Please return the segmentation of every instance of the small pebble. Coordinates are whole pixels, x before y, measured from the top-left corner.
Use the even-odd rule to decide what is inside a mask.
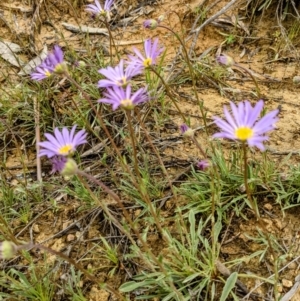
[[[289,288],[293,286],[293,282],[289,280],[286,279],[282,279],[282,285],[287,288]]]
[[[68,242],[74,241],[76,238],[74,234],[68,234],[66,240]]]
[[[38,224],[34,224],[32,230],[33,228],[33,232],[36,233],[40,233],[39,225]]]
[[[296,262],[293,262],[289,264],[287,268],[290,270],[296,270],[298,265],[297,264]]]
[[[263,207],[265,207],[263,208],[269,211],[272,211],[273,207],[270,203],[266,203],[266,205],[265,203]]]

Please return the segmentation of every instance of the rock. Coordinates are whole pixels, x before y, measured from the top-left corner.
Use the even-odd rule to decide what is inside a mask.
[[[298,265],[297,264],[296,262],[293,262],[289,264],[287,268],[290,270],[296,270]]]
[[[38,224],[34,224],[32,228],[34,233],[40,233],[39,225]]]
[[[280,230],[282,230],[284,227],[281,220],[277,219],[274,219],[273,221],[276,227]]]
[[[73,234],[68,234],[66,240],[68,242],[74,241],[76,238],[77,237]]]
[[[293,286],[293,282],[289,280],[285,279],[282,279],[282,285],[287,288],[291,288]]]
[[[261,219],[265,226],[265,229],[270,233],[274,233],[273,224],[274,223],[270,220],[266,218],[261,218]]]
[[[77,231],[75,234],[76,238],[80,241],[83,241],[84,239],[84,238],[81,232]]]
[[[265,203],[263,207],[265,207],[263,208],[269,211],[272,211],[273,207],[270,203],[266,203],[266,205]]]
[[[110,295],[108,292],[102,289],[98,289],[97,287],[93,286],[89,294],[89,300],[92,301],[107,301],[109,299]]]

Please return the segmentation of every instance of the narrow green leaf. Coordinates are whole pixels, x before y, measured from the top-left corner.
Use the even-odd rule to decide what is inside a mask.
[[[195,273],[189,276],[183,280],[183,283],[187,283],[191,281],[197,277],[201,276],[201,273]]]
[[[143,286],[147,283],[146,281],[138,282],[132,281],[128,281],[130,282],[127,282],[121,285],[119,289],[121,291],[119,292],[127,293],[125,292],[130,292],[138,288]]]
[[[223,289],[222,294],[220,298],[220,301],[226,301],[229,294],[234,287],[238,277],[238,273],[234,272],[228,278]]]

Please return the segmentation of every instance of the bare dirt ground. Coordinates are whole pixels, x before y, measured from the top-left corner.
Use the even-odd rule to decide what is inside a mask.
[[[298,164],[298,152],[300,148],[300,132],[299,97],[300,85],[293,84],[293,77],[300,74],[297,53],[299,47],[297,43],[292,52],[286,45],[279,44],[280,32],[270,10],[270,17],[259,18],[255,27],[248,28],[247,18],[242,18],[245,14],[245,7],[236,5],[232,10],[221,16],[201,32],[194,50],[197,57],[207,52],[208,62],[213,63],[218,53],[227,53],[238,63],[252,71],[261,91],[260,97],[264,99],[268,109],[276,109],[280,104],[281,112],[277,130],[272,134],[268,145],[274,161],[280,162],[285,154],[294,151],[293,163]],[[76,52],[85,52],[86,34],[65,29],[64,22],[76,26],[83,25],[91,27],[97,27],[96,23],[84,9],[82,5],[74,9],[64,1],[53,0],[37,1],[34,7],[30,1],[11,0],[0,4],[0,35],[3,40],[19,44],[24,50],[17,56],[26,63],[46,46],[50,50],[54,44],[71,47]],[[183,19],[183,26],[187,33],[194,22],[196,15],[194,10],[201,1],[162,0],[140,2],[124,1],[117,6],[118,17],[113,28],[113,34],[121,53],[127,53],[133,45],[140,47],[143,40],[149,37],[158,37],[167,50],[167,60],[170,66],[178,50],[179,45],[170,32],[161,28],[150,32],[142,28],[143,19],[150,17],[154,18],[166,13],[165,24],[179,33],[180,23],[174,11]],[[91,223],[86,234],[81,232],[80,219],[86,217],[77,213],[81,201],[70,200],[63,195],[57,201],[57,213],[47,210],[47,204],[41,204],[39,208],[35,208],[35,219],[25,226],[21,221],[15,220],[13,225],[17,233],[21,231],[24,239],[29,237],[35,241],[44,243],[56,250],[65,250],[72,243],[72,251],[79,258],[85,249],[82,245],[89,245],[102,235],[101,228]],[[228,100],[241,100],[248,99],[255,102],[258,98],[253,81],[248,74],[234,68],[226,70],[215,63],[217,69],[224,73],[221,80],[228,85],[226,89],[214,86],[200,80],[197,84],[199,96],[203,101],[209,117],[222,114],[224,104],[228,105]],[[285,211],[285,216],[276,204],[266,200],[263,205],[266,222],[271,232],[276,234],[289,251],[291,257],[286,262],[290,262],[299,256],[300,231],[299,211],[297,207],[290,211]],[[221,249],[221,255],[228,261],[256,251],[258,246],[247,238],[255,229],[256,221],[251,219],[246,222],[242,219],[234,218]],[[191,116],[192,127],[201,126],[200,112],[194,100],[190,85],[184,81],[176,89],[182,96],[180,107],[187,116]],[[165,154],[183,161],[198,157],[196,148],[188,143],[181,142],[165,150]],[[286,292],[295,284],[295,278],[299,273],[299,262],[297,259],[281,273],[282,284],[281,291]],[[1,59],[0,74],[7,74],[16,81],[16,85],[22,83],[22,76],[16,75],[21,69]],[[103,35],[90,35],[88,43],[95,53],[100,46],[108,49],[108,37]],[[108,300],[106,293],[98,290],[95,286],[89,289],[89,300],[101,301]],[[241,267],[251,273],[255,273],[262,268],[257,260],[252,260]],[[17,166],[21,164],[17,155],[13,155],[13,150],[7,160],[7,166]],[[113,279],[108,279],[104,269],[99,275],[117,287],[121,282],[122,275]],[[210,14],[217,12],[229,1],[222,0],[214,7]],[[35,165],[35,155],[33,150],[25,160],[27,164]],[[164,136],[178,136],[178,131],[174,128],[165,131]],[[6,89],[6,77],[0,75],[1,89]],[[180,116],[174,113],[174,125],[180,125]],[[231,33],[236,40],[231,43],[224,43]],[[197,138],[201,144],[207,145],[200,132]],[[251,289],[258,284],[253,281],[245,284]],[[97,260],[93,265],[105,265],[105,261]],[[89,213],[91,221],[100,212]],[[238,26],[235,20],[239,16],[242,23]],[[261,286],[257,292],[266,294]],[[300,300],[300,293],[292,299]],[[48,262],[55,259],[48,256]],[[12,174],[17,174],[19,170],[14,170]],[[155,237],[153,243],[159,243]]]

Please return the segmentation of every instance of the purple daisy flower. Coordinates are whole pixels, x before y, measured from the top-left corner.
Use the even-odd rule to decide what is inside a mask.
[[[35,72],[31,73],[31,79],[38,81],[40,81],[46,78],[51,76],[53,72],[53,68],[52,67],[49,63],[44,61],[40,65],[36,67]]]
[[[114,86],[110,88],[109,87],[105,93],[104,91],[104,96],[106,97],[99,100],[97,102],[110,104],[112,105],[112,109],[115,110],[120,106],[125,109],[129,110],[133,109],[134,106],[145,102],[149,100],[149,97],[147,92],[147,88],[141,88],[132,94],[130,85],[126,86],[125,90],[121,87]]]
[[[77,146],[83,144],[87,142],[86,137],[87,134],[85,130],[81,130],[75,134],[76,125],[74,125],[70,132],[65,126],[60,133],[58,128],[54,128],[54,135],[48,134],[50,133],[45,133],[45,137],[49,140],[48,141],[40,142],[39,144],[42,148],[38,155],[39,157],[44,156],[51,158],[55,156],[67,156],[75,151]]]
[[[95,0],[95,4],[90,4],[86,6],[86,11],[90,12],[95,15],[98,16],[109,16],[109,13],[114,0],[105,0],[104,7],[101,6],[98,0]]]
[[[124,61],[125,60],[121,59],[119,65],[113,68],[111,67],[104,68],[99,70],[98,72],[106,77],[108,79],[103,79],[98,82],[98,87],[103,88],[107,88],[113,86],[126,86],[132,77],[136,75],[141,73],[140,69],[127,67],[124,72]]]
[[[55,45],[52,53],[49,54],[48,58],[50,62],[53,67],[54,72],[59,73],[64,71],[65,69],[64,58],[64,54],[60,46],[56,45]]]
[[[44,61],[36,68],[35,72],[31,73],[31,79],[39,81],[51,76],[54,73],[61,73],[66,71],[66,66],[64,62],[64,54],[61,48],[57,45],[55,45],[52,53],[48,54],[48,55]]]
[[[247,142],[250,147],[255,146],[262,151],[265,149],[263,142],[269,139],[265,134],[275,128],[275,124],[279,118],[275,118],[279,112],[279,110],[274,110],[268,113],[259,120],[257,120],[263,108],[264,104],[263,100],[259,100],[253,108],[249,101],[241,102],[236,106],[232,101],[230,104],[232,111],[232,116],[228,111],[226,107],[224,107],[224,113],[227,121],[225,121],[218,117],[213,117],[215,123],[222,131],[222,132],[214,134],[213,137],[220,138],[225,138],[229,139],[242,141],[243,143]]]
[[[159,48],[158,43],[158,38],[155,38],[153,44],[152,43],[151,39],[149,39],[145,40],[144,44],[144,48],[145,56],[142,55],[140,51],[135,48],[133,48],[133,50],[136,55],[136,56],[131,55],[127,56],[130,58],[129,64],[132,68],[136,68],[143,69],[156,64],[156,60],[158,56],[162,53],[164,49],[163,48]]]

